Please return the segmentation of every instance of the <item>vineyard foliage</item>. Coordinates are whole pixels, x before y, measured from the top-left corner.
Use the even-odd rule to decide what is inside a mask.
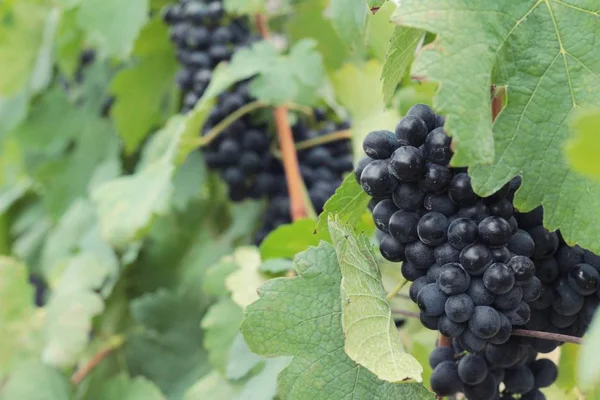
[[[447,118],[444,128],[452,138],[452,167],[467,167],[476,194],[487,197],[519,174],[523,179],[513,204],[522,213],[544,206],[544,228],[560,231],[566,242],[600,254],[600,51],[600,9],[597,0],[280,0],[222,0],[226,18],[248,20],[255,39],[213,70],[209,85],[188,113],[180,113],[183,97],[178,84],[179,56],[162,13],[174,0],[9,0],[0,2],[0,350],[0,400],[52,400],[341,399],[436,399],[430,384],[429,353],[436,347],[437,333],[424,328],[418,319],[398,315],[397,310],[419,311],[407,298],[408,284],[397,297],[386,295],[404,284],[399,265],[380,257],[367,195],[349,172],[319,215],[311,215],[280,226],[258,244],[252,237],[270,217],[265,198],[231,202],[225,180],[207,166],[200,136],[224,93],[244,82],[257,107],[256,118],[275,133],[272,109],[286,106],[288,125],[319,108],[329,110],[335,120],[352,122],[348,131],[355,164],[363,155],[363,140],[370,131],[391,130],[412,105],[423,102]],[[549,355],[559,366],[558,381],[543,391],[548,399],[594,398],[600,388],[600,320],[596,317],[581,346],[568,343]],[[280,138],[272,143],[269,151],[285,159],[291,155],[279,150]],[[270,35],[260,36],[261,23],[269,26]],[[503,108],[494,119],[498,101]]]

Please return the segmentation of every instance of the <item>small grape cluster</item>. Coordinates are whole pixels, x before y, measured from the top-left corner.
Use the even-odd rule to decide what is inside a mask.
[[[536,300],[530,303],[531,311],[531,317],[529,322],[525,324],[525,328],[532,330],[582,337],[589,326],[600,301],[600,257],[578,246],[568,246],[559,231],[551,232],[542,226],[543,212],[541,207],[530,212],[522,214],[516,213],[522,235],[529,235],[534,244],[535,251],[532,257],[536,267],[536,274],[542,285],[541,296]],[[546,348],[538,350],[546,352],[551,351],[559,344],[555,342],[546,343]]]
[[[165,8],[163,18],[170,27],[170,37],[176,48],[177,59],[182,65],[177,77],[177,81],[184,93],[183,106],[183,113],[191,110],[205,91],[211,79],[213,70],[220,62],[230,60],[237,48],[247,45],[252,39],[247,22],[243,19],[230,19],[224,12],[222,0],[179,0],[179,2],[172,4]]]
[[[410,109],[406,117],[399,122],[395,131],[375,131],[366,136],[363,146],[368,158],[360,163],[356,171],[356,176],[365,192],[374,197],[373,219],[381,234],[380,251],[385,258],[393,262],[403,261],[401,269],[404,278],[413,282],[410,288],[411,299],[418,304],[422,323],[427,327],[459,341],[462,347],[471,352],[481,351],[487,343],[502,344],[509,339],[513,325],[523,325],[529,320],[530,312],[528,302],[540,296],[541,284],[535,276],[535,265],[528,255],[511,247],[511,241],[517,230],[517,221],[513,215],[512,198],[515,184],[508,184],[492,196],[482,198],[475,194],[471,186],[470,178],[464,169],[449,168],[448,164],[452,155],[449,138],[442,127],[444,120],[425,105],[417,105]]]
[[[338,140],[333,142],[312,147],[298,152],[298,158],[301,174],[307,190],[309,198],[316,213],[321,213],[325,202],[334,194],[336,189],[342,184],[343,175],[353,170],[352,146],[349,140]],[[273,230],[279,226],[291,222],[290,215],[290,204],[285,177],[281,165],[277,164],[277,170],[272,170],[272,174],[259,177],[262,182],[270,182],[269,201],[266,213],[270,217],[255,235],[255,242],[259,243]],[[294,139],[297,143],[325,136],[334,132],[349,129],[349,122],[333,122],[322,109],[315,109],[316,124],[311,124],[305,119],[299,119],[292,127]],[[257,176],[257,185],[259,180]],[[262,187],[263,183],[258,186]]]
[[[552,385],[558,376],[558,368],[550,359],[538,358],[538,352],[532,347],[530,338],[511,337],[506,343],[499,345],[490,344],[482,351],[471,354],[465,353],[461,347],[439,347],[433,350],[430,356],[429,361],[433,371],[431,378],[431,387],[439,396],[450,396],[462,391],[468,400],[512,400],[518,398],[525,400],[542,400],[546,398],[539,389]],[[501,394],[499,390],[501,382],[504,387]]]

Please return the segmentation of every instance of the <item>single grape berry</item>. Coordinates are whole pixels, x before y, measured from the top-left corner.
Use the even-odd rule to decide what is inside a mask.
[[[384,232],[389,233],[389,222],[392,215],[399,210],[391,199],[385,199],[381,201],[374,207],[372,212],[373,220],[377,228]]]
[[[498,333],[501,325],[501,320],[499,314],[494,308],[487,306],[476,306],[468,323],[469,329],[474,335],[482,339],[489,339]]]
[[[527,231],[532,238],[535,244],[535,251],[533,257],[537,259],[541,259],[551,257],[557,251],[559,244],[559,240],[558,236],[555,232],[551,232],[547,231],[544,227],[540,225],[529,229]]]
[[[513,216],[514,209],[512,204],[509,200],[504,198],[493,203],[488,203],[488,209],[491,215],[497,216],[503,218],[507,220]]]
[[[495,344],[501,344],[506,343],[510,339],[512,332],[512,325],[507,317],[504,314],[500,313],[499,314],[501,322],[499,331],[489,340],[490,343]]]
[[[442,165],[448,165],[449,162],[452,156],[452,151],[450,147],[451,139],[446,134],[442,127],[430,131],[425,140],[423,147],[425,157],[430,161]]]
[[[418,184],[410,182],[400,182],[392,194],[392,198],[397,207],[404,210],[409,211],[416,211],[420,209],[423,203],[425,193],[419,188]]]
[[[471,283],[471,276],[464,270],[460,264],[456,263],[448,263],[443,265],[437,278],[437,283],[441,291],[451,296],[466,292]]]
[[[493,255],[490,249],[487,246],[477,243],[466,247],[461,251],[459,259],[460,263],[467,272],[474,276],[481,276],[493,262]]]
[[[460,336],[464,332],[466,328],[466,324],[462,323],[457,323],[453,321],[445,315],[443,315],[438,318],[437,330],[442,334],[448,337],[455,338]]]
[[[456,249],[460,250],[476,242],[478,237],[478,231],[477,224],[470,219],[462,218],[458,218],[451,222],[448,228],[448,242]]]
[[[584,297],[573,289],[569,283],[567,283],[567,279],[561,279],[554,287],[554,296],[552,304],[553,309],[560,314],[567,316],[575,315],[580,311],[583,306],[584,301]]]
[[[479,200],[474,203],[467,206],[463,206],[458,210],[457,217],[470,219],[479,224],[481,221],[490,216],[489,210],[485,204],[482,200]]]
[[[448,217],[452,216],[456,213],[457,207],[452,201],[446,194],[441,194],[437,195],[426,195],[423,204],[426,210],[431,211],[439,212],[444,215]]]
[[[425,164],[425,159],[422,153],[418,148],[410,146],[404,146],[399,148],[394,152],[389,160],[389,173],[401,181],[409,182],[418,180],[423,176]]]
[[[445,307],[445,313],[448,318],[452,321],[456,323],[463,323],[468,321],[473,313],[475,307],[473,301],[470,296],[464,293],[452,296],[451,296],[446,300]]]
[[[449,347],[444,347],[440,346],[431,351],[429,358],[429,362],[431,369],[435,369],[437,365],[444,361],[454,361],[455,352],[453,348]]]
[[[432,109],[428,106],[424,104],[416,104],[409,109],[406,115],[409,116],[419,117],[425,124],[428,132],[433,130],[436,126],[436,115]]]
[[[423,276],[418,278],[413,282],[411,284],[409,290],[409,296],[411,300],[415,303],[417,302],[417,297],[419,292],[423,287],[432,282],[429,282],[428,278],[425,276]]]
[[[427,245],[434,246],[441,244],[446,241],[446,235],[448,228],[448,220],[443,214],[435,212],[429,212],[420,218],[417,228],[418,235],[421,241]]]
[[[385,160],[375,160],[368,164],[364,169],[361,175],[360,183],[364,191],[373,197],[379,198],[384,197],[392,193],[398,183],[396,179],[388,173],[388,162]]]
[[[506,372],[505,378],[503,382],[507,391],[511,393],[518,394],[522,394],[526,393],[530,391],[534,388],[535,380],[533,375],[531,371],[528,367],[523,365],[520,365],[513,368],[508,369]]]
[[[411,282],[422,276],[426,276],[426,269],[420,268],[408,261],[404,261],[402,264],[401,269],[402,276],[407,280]]]
[[[434,253],[434,248],[428,246],[418,240],[413,242],[406,245],[405,250],[405,254],[406,260],[412,263],[419,268],[425,270],[429,267],[435,262]]]
[[[363,149],[366,155],[374,159],[388,159],[399,146],[399,144],[393,132],[383,130],[381,131],[374,131],[369,133],[365,138],[363,142]]]
[[[581,295],[586,296],[590,295],[597,291],[600,280],[600,274],[595,268],[588,264],[582,263],[576,265],[568,271],[568,281],[569,285],[573,290]]]
[[[417,298],[417,304],[424,315],[432,317],[437,317],[443,315],[446,301],[448,296],[439,289],[436,283],[431,283],[422,288],[419,292]]]
[[[429,162],[425,164],[424,177],[419,182],[420,186],[426,193],[437,194],[444,192],[449,185],[453,177],[452,173],[448,167]]]
[[[502,247],[498,248],[492,249],[493,257],[495,262],[506,263],[508,263],[511,258],[512,258],[513,254],[505,247]]]
[[[514,308],[503,312],[508,319],[512,325],[525,325],[529,320],[531,316],[531,310],[529,304],[522,302]]]
[[[535,273],[535,266],[533,262],[527,257],[518,255],[511,258],[507,264],[507,265],[512,271],[514,275],[516,285],[522,285],[527,283],[534,277]]]
[[[423,144],[429,131],[426,124],[420,117],[407,115],[407,116],[400,120],[396,127],[395,131],[396,139],[400,146],[409,146],[418,147]]]
[[[505,246],[509,241],[512,235],[510,224],[504,219],[500,217],[492,216],[486,218],[480,222],[478,226],[479,236],[481,242],[493,248]]]
[[[435,262],[440,265],[444,265],[448,263],[458,263],[459,261],[460,250],[458,250],[452,246],[449,242],[445,242],[440,245],[436,246],[434,250],[434,254]]]
[[[576,266],[576,265],[584,263],[584,251],[578,246],[573,247],[562,245],[557,251],[554,255],[558,265],[561,273],[568,273],[570,269]]]
[[[473,299],[475,306],[488,306],[492,305],[495,299],[495,295],[486,288],[481,278],[472,278],[471,283],[466,293]]]
[[[510,239],[507,245],[508,250],[517,255],[523,256],[531,258],[534,254],[535,250],[535,244],[532,238],[526,231],[522,230],[518,230]]]
[[[536,269],[536,275],[540,280],[543,284],[550,284],[554,283],[560,274],[558,265],[554,257],[549,258],[540,260],[540,259],[535,260],[534,262]]]
[[[385,259],[392,262],[400,262],[405,260],[405,244],[400,243],[390,235],[386,235],[380,240],[380,252]]]
[[[542,290],[542,283],[537,277],[533,277],[529,282],[522,286],[523,292],[523,300],[527,302],[532,302],[536,300],[540,297]]]
[[[494,263],[487,269],[483,275],[483,281],[485,286],[488,290],[496,295],[500,295],[508,293],[513,287],[515,283],[515,278],[514,273],[506,264],[498,263]]]
[[[361,181],[361,178],[363,170],[373,161],[373,159],[369,157],[365,157],[358,161],[354,170],[354,175],[356,180],[360,185]]]
[[[496,382],[494,378],[488,374],[484,380],[484,381],[477,385],[471,386],[466,384],[464,390],[465,397],[469,399],[488,400],[493,400],[497,397],[498,393],[498,388]]]
[[[458,339],[459,343],[464,350],[475,353],[480,351],[484,349],[486,345],[486,340],[481,338],[476,335],[469,329],[465,329],[465,330]]]
[[[449,396],[461,391],[463,387],[462,383],[458,374],[457,364],[453,361],[443,361],[436,366],[433,371],[430,379],[431,389],[440,396]]]
[[[467,173],[460,173],[455,175],[451,182],[449,189],[449,195],[452,201],[456,204],[460,206],[465,206],[473,204],[477,201],[478,197],[473,191],[471,184],[471,180]]]
[[[515,286],[510,291],[505,294],[497,295],[493,304],[494,307],[499,310],[510,310],[518,306],[518,304],[522,301],[523,297],[523,291],[521,287]]]
[[[468,354],[459,361],[458,366],[458,373],[461,380],[464,384],[471,385],[476,385],[482,382],[488,376],[488,369],[487,364],[484,358],[478,355],[472,354]]]

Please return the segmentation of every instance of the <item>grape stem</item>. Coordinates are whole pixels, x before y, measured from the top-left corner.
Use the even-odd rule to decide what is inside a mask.
[[[278,140],[283,157],[282,159],[285,173],[290,201],[290,211],[292,222],[308,216],[303,187],[303,183],[291,128],[289,123],[287,113],[289,109],[285,106],[276,106],[273,110]],[[258,14],[255,18],[257,27],[263,39],[269,39],[271,36],[269,29],[267,16],[263,14]]]
[[[103,348],[99,351],[86,363],[82,366],[73,374],[71,378],[71,382],[73,385],[77,385],[81,383],[94,369],[97,366],[107,357],[124,344],[125,340],[123,336],[117,335],[112,338],[107,346]]]
[[[351,130],[340,130],[342,131],[337,131],[321,136],[301,141],[295,143],[295,147],[296,151],[301,151],[332,142],[340,140],[346,140],[352,138],[352,134]],[[276,148],[272,148],[271,152],[277,159],[282,157],[281,151]]]
[[[419,314],[420,313],[411,311],[399,309],[398,310],[394,309],[392,309],[391,313],[396,315],[400,315],[405,316],[411,318],[420,318]]]
[[[196,146],[199,148],[209,145],[213,140],[234,122],[239,119],[245,115],[258,109],[267,107],[268,105],[266,103],[259,101],[254,101],[244,105],[229,115],[220,122],[210,130],[207,134],[202,136],[196,140]]]
[[[389,303],[402,289],[408,282],[409,281],[403,278],[399,283],[392,291],[388,293],[386,297]]]

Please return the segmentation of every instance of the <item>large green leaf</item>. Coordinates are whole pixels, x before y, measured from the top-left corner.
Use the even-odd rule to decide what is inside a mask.
[[[0,296],[3,300],[0,304],[0,346],[0,380],[4,378],[14,365],[37,356],[41,346],[40,327],[41,315],[37,315],[33,305],[34,291],[28,281],[27,270],[25,266],[9,258],[0,256]]]
[[[151,382],[142,377],[131,379],[123,374],[106,382],[96,395],[98,400],[113,400],[117,399],[122,400],[163,400],[164,398],[159,389]]]
[[[0,63],[3,67],[0,76],[0,97],[15,95],[28,85],[32,77],[38,56],[44,40],[45,22],[49,9],[46,4],[42,4],[34,0],[23,0],[11,3],[10,17],[0,19]]]
[[[576,171],[594,178],[600,180],[600,164],[597,157],[598,151],[600,148],[600,108],[597,109],[578,111],[575,115],[572,123],[573,135],[567,146],[567,158],[571,167]]]
[[[407,27],[397,27],[394,32],[382,71],[383,91],[384,99],[386,103],[390,102],[394,94],[397,87],[405,76],[406,72],[414,58],[414,53],[418,44],[424,33],[418,29]]]
[[[215,369],[224,374],[227,366],[230,348],[239,330],[239,326],[243,317],[243,310],[238,304],[227,298],[224,299],[211,306],[202,320],[201,326],[205,330],[204,343],[204,347],[208,352],[210,362]]]
[[[386,293],[383,287],[381,274],[370,244],[364,235],[356,236],[352,229],[336,220],[330,219],[329,229],[336,252],[342,276],[341,288],[342,300],[342,325],[345,338],[345,350],[350,358],[367,368],[381,379],[392,382],[401,382],[407,379],[420,380],[423,369],[415,358],[405,352],[392,316],[391,307],[386,298]]]
[[[132,51],[136,40],[141,29],[147,21],[149,8],[148,0],[131,0],[124,2],[117,0],[82,0],[79,10],[78,19],[79,25],[86,34],[91,43],[98,47],[102,53],[124,59],[128,57]]]
[[[115,97],[115,101],[111,108],[111,116],[114,120],[118,131],[124,142],[126,151],[133,152],[153,127],[162,122],[165,112],[165,108],[174,87],[174,79],[177,68],[174,52],[169,38],[167,26],[159,17],[155,17],[141,32],[133,51],[135,62],[127,68],[121,70],[114,78],[111,84],[111,92]]]
[[[600,53],[592,51],[600,33],[599,17],[596,0],[567,1],[533,0],[516,2],[511,0],[488,1],[475,4],[468,0],[451,1],[410,0],[401,2],[396,14],[396,22],[438,33],[438,40],[429,45],[418,59],[413,72],[440,82],[440,89],[434,103],[437,111],[448,115],[446,127],[453,138],[456,152],[452,162],[456,165],[482,164],[472,171],[474,187],[480,195],[489,195],[516,175],[523,173],[523,186],[516,196],[515,205],[519,210],[526,211],[542,204],[545,210],[545,226],[551,230],[560,228],[568,243],[575,243],[600,252],[600,239],[593,228],[600,223],[600,184],[586,179],[569,168],[562,149],[569,135],[568,122],[571,115],[579,107],[600,105]],[[508,102],[492,127],[490,107],[490,87],[492,83],[507,86]]]
[[[13,372],[0,390],[0,400],[68,400],[72,399],[70,385],[67,377],[62,374],[57,370],[52,368],[37,361],[31,361],[19,365]]]
[[[277,399],[277,377],[282,370],[289,365],[291,358],[289,357],[277,357],[279,358],[269,359],[265,361],[263,369],[258,373],[246,381],[241,391],[233,400],[246,400],[250,399],[257,400],[270,400]]]
[[[189,298],[163,290],[147,294],[129,303],[134,320],[146,329],[142,332],[135,332],[130,335],[125,346],[125,354],[129,370],[133,376],[140,375],[144,376],[156,384],[161,389],[168,399],[182,399],[184,394],[193,384],[210,370],[206,352],[203,348],[203,333],[200,327],[200,322],[205,309],[205,304],[198,300]]]
[[[368,11],[368,7],[363,1],[347,0],[331,0],[328,11],[334,28],[345,43],[346,46],[359,53],[363,52],[365,44],[364,36],[366,25]]]
[[[226,286],[230,293],[233,301],[243,308],[258,299],[257,288],[267,279],[260,273],[259,268],[261,264],[261,257],[258,248],[248,246],[237,248],[233,255],[233,259],[239,268],[227,276],[225,281]]]
[[[279,227],[270,233],[263,241],[260,246],[261,258],[265,260],[280,258],[285,258],[292,259],[297,253],[302,251],[312,245],[318,245],[319,238],[315,233],[315,221],[311,219],[301,219],[290,224],[286,224]]]
[[[279,394],[282,398],[335,399],[348,397],[359,398],[405,398],[434,400],[435,396],[419,383],[395,384],[380,380],[373,374],[350,359],[344,351],[344,337],[342,327],[340,283],[342,278],[334,249],[323,241],[317,248],[312,248],[296,256],[295,265],[299,276],[292,278],[278,278],[267,281],[260,289],[260,299],[248,307],[242,326],[242,332],[247,343],[254,352],[268,357],[293,356],[293,362],[279,374]]]

